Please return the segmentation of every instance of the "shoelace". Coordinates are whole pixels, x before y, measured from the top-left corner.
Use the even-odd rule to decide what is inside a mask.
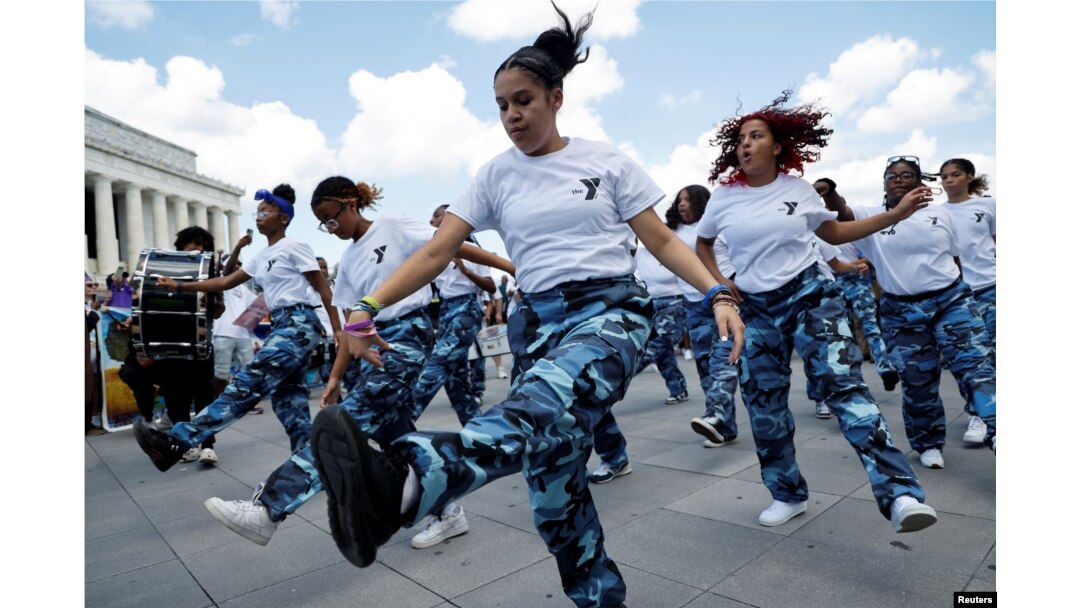
[[[265,483],[259,483],[256,487],[251,500],[251,503],[256,503],[260,497],[263,492],[264,487]]]

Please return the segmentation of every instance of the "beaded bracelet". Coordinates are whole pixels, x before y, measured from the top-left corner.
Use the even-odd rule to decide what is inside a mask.
[[[726,292],[730,295],[730,290],[725,286],[721,284],[717,284],[709,290],[706,294],[705,299],[711,302],[713,297],[718,293]]]
[[[366,297],[349,309],[352,312],[367,312],[372,319],[378,314],[378,308],[370,304],[368,300],[374,301],[370,297]]]

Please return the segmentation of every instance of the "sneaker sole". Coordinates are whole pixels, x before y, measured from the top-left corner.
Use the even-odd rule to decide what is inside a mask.
[[[819,419],[830,419],[832,416],[831,412],[822,413],[818,412],[815,412],[815,417]]]
[[[689,400],[688,394],[683,396],[670,397],[664,400],[665,405],[674,405],[680,403],[685,402]]]
[[[624,468],[613,474],[612,476],[605,479],[601,480],[596,479],[590,475],[589,480],[591,483],[600,484],[608,483],[616,478],[630,474],[633,471],[628,463]]]
[[[984,445],[985,434],[981,434],[983,436],[977,437],[965,435],[962,440],[965,444],[976,446],[974,445]]]
[[[165,472],[181,459],[178,459],[171,463],[166,462],[164,455],[154,446],[147,433],[146,424],[144,421],[136,421],[133,428],[135,438],[139,446],[145,454],[149,457],[156,468],[161,472]]]
[[[467,521],[463,521],[463,525],[452,528],[446,531],[442,534],[429,541],[417,541],[414,537],[410,542],[411,546],[416,549],[424,549],[432,547],[452,538],[462,535],[468,532],[468,525]]]
[[[725,447],[729,445],[738,441],[738,437],[720,442],[715,442],[711,440],[706,439],[703,443],[703,448],[720,448]]]
[[[691,421],[691,427],[694,432],[716,443],[722,443],[725,441],[722,435],[717,432],[714,428],[709,425],[695,419]]]
[[[759,517],[758,524],[766,527],[774,527],[782,525],[794,518],[805,513],[807,508],[804,502],[802,509],[791,514],[782,520],[766,522]]]
[[[225,512],[217,505],[221,500],[217,498],[211,498],[204,501],[204,506],[214,518],[216,520],[230,530],[250,541],[262,546],[266,546],[270,540],[270,536],[265,536],[251,530],[238,525],[226,516]]]
[[[926,528],[937,522],[936,512],[930,507],[922,504],[909,508],[905,517],[899,521],[893,521],[894,531],[898,533],[905,533],[918,531]]]
[[[369,499],[361,466],[361,460],[368,450],[367,439],[347,414],[336,405],[327,408],[318,414],[312,426],[311,445],[317,469],[327,494],[329,522],[333,539],[343,556],[351,563],[363,569],[375,561],[378,545],[374,540],[369,523],[375,519],[375,514]]]

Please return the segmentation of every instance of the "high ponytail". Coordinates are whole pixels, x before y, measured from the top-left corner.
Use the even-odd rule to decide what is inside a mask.
[[[576,27],[572,25],[567,14],[551,2],[562,22],[562,26],[550,29],[540,34],[532,45],[523,47],[506,59],[495,72],[496,77],[504,70],[514,68],[520,69],[530,73],[548,91],[562,87],[564,78],[579,64],[587,60],[589,53],[587,47],[583,56],[579,53],[585,33],[591,26],[595,9],[581,18]]]

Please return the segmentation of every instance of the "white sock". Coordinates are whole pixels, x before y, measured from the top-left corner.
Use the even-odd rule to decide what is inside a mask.
[[[402,501],[400,514],[404,514],[411,509],[417,502],[419,497],[420,487],[418,478],[411,464],[408,468],[408,475],[403,488]]]

